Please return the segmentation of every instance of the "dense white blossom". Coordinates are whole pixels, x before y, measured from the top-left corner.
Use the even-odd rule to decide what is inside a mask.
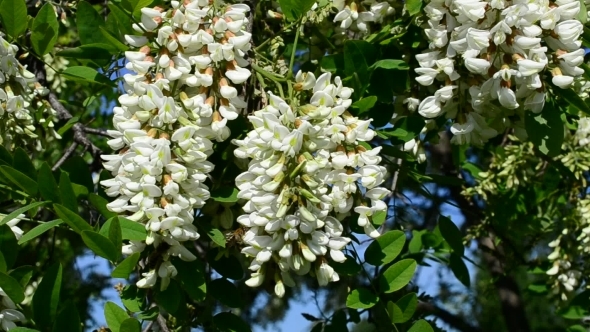
[[[167,245],[162,262],[154,270],[146,271],[136,285],[141,288],[153,287],[160,277],[162,290],[177,273],[169,258],[175,256],[187,261],[196,259],[182,242],[199,239],[199,234],[193,224],[195,208],[201,208],[210,196],[209,189],[204,183],[215,166],[206,159],[212,153],[213,141],[224,141],[230,134],[226,121],[236,119],[246,104],[239,96],[238,85],[250,78],[250,71],[243,68],[249,63],[243,58],[250,47],[251,35],[244,30],[248,6],[240,4],[217,7],[206,1],[196,1],[173,2],[168,10],[158,7],[142,9],[141,23],[133,26],[138,35],[126,35],[126,42],[139,50],[126,52],[127,68],[133,72],[124,76],[126,93],[119,98],[121,107],[114,107],[112,138],[108,143],[117,154],[102,156],[105,168],[115,177],[101,182],[108,195],[116,198],[106,206],[112,211],[125,215],[130,219],[144,224],[148,233],[146,242],[132,241],[122,248],[125,254],[143,251],[147,245]]]
[[[17,46],[8,42],[0,34],[0,144],[11,150],[16,147],[23,147],[30,145],[37,150],[41,150],[42,146],[40,138],[42,128],[49,134],[48,138],[61,138],[54,129],[54,123],[57,113],[42,98],[49,92],[35,80],[35,75],[20,64],[16,57],[18,50]],[[41,113],[39,117],[35,116],[37,112]]]
[[[294,88],[307,104],[299,105],[294,101],[291,105],[269,92],[269,105],[248,117],[253,128],[244,139],[234,141],[238,148],[233,152],[237,158],[250,158],[248,170],[236,177],[236,184],[239,189],[238,197],[246,201],[243,207],[245,213],[236,220],[248,229],[242,239],[246,246],[241,252],[252,258],[250,269],[253,273],[247,284],[255,288],[263,282],[268,264],[276,264],[281,272],[275,276],[277,296],[284,294],[284,286],[294,286],[290,271],[303,276],[313,269],[320,286],[339,279],[338,275],[329,264],[327,256],[338,263],[346,260],[343,249],[351,240],[343,235],[344,229],[341,221],[353,211],[359,214],[358,223],[369,236],[375,237],[379,235],[371,221],[371,216],[378,212],[385,212],[388,206],[381,200],[390,193],[381,187],[387,170],[380,165],[379,148],[369,150],[359,143],[369,141],[376,135],[370,127],[371,120],[361,120],[353,116],[346,110],[351,104],[352,89],[343,86],[339,76],[332,81],[330,73],[326,73],[317,78],[311,73],[298,72]]]
[[[520,127],[524,111],[541,112],[549,89],[548,82],[543,82],[543,74],[550,73],[556,94],[562,89],[569,88],[583,71],[579,66],[583,61],[584,53],[579,40],[584,26],[576,19],[580,10],[580,1],[564,1],[552,2],[545,0],[524,1],[462,0],[432,0],[425,6],[424,11],[428,19],[424,30],[430,44],[429,50],[416,56],[420,67],[415,69],[417,82],[425,87],[431,94],[419,103],[418,112],[427,119],[444,115],[455,120],[451,130],[455,136],[453,143],[481,145],[508,127]]]

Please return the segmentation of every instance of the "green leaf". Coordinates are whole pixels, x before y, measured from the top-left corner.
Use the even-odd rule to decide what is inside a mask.
[[[525,128],[530,141],[544,154],[550,157],[554,157],[560,154],[561,150],[561,146],[564,138],[564,126],[560,116],[559,109],[555,107],[552,101],[547,101],[541,113],[536,115],[532,112],[525,112]],[[565,96],[569,90],[561,90],[559,95]],[[571,101],[567,100],[576,107],[579,107]],[[578,98],[580,97],[572,91],[572,93]],[[582,101],[585,106],[586,104]]]
[[[352,276],[356,275],[361,272],[361,267],[356,261],[353,257],[346,255],[346,259],[345,261],[341,263],[335,262],[330,263],[330,264],[336,272],[340,275],[345,275]]]
[[[9,330],[12,332],[40,332],[40,331],[32,329],[21,327],[16,327],[16,328]]]
[[[369,96],[357,101],[351,105],[352,109],[357,109],[356,115],[360,115],[368,111],[374,106],[377,101],[377,97],[375,96]]]
[[[4,146],[0,145],[0,161],[2,161],[8,165],[13,165],[13,160],[12,156]]]
[[[397,129],[401,129],[406,132],[406,136],[399,136],[399,140],[400,139],[405,142],[409,141],[417,137],[420,133],[424,127],[425,123],[424,118],[420,116],[416,115],[409,115],[411,116],[403,117],[394,123],[394,127]]]
[[[406,8],[410,16],[413,16],[419,13],[421,9],[422,5],[422,0],[406,0]]]
[[[93,7],[89,2],[84,1],[80,1],[77,6],[76,25],[77,25],[79,38],[82,45],[93,44],[102,44],[107,45],[113,49],[116,49],[111,46],[109,41],[105,38],[101,32],[100,27],[105,25],[104,19]]]
[[[288,21],[296,21],[309,11],[315,2],[314,0],[278,0],[278,1],[283,13]]]
[[[407,331],[410,332],[434,332],[433,328],[432,328],[428,322],[422,319],[414,323],[414,325]]]
[[[62,171],[60,176],[59,187],[60,196],[62,204],[68,209],[75,212],[78,210],[78,206],[75,194],[69,176],[67,172]]]
[[[6,269],[10,269],[14,265],[17,260],[19,249],[15,235],[11,229],[8,225],[0,225],[0,251],[3,255],[3,262]]]
[[[50,202],[48,201],[41,201],[43,202],[38,202],[32,203],[16,210],[12,212],[5,217],[0,221],[0,225],[4,225],[5,224],[11,220],[14,219],[21,214],[23,214],[30,210],[35,208],[46,204]]]
[[[403,317],[403,312],[401,308],[396,304],[391,301],[388,301],[387,304],[387,312],[390,318],[392,323],[395,323],[396,318],[399,317]]]
[[[564,89],[556,88],[557,95],[563,98],[572,106],[573,106],[580,111],[590,116],[590,107],[574,90],[570,89]],[[542,113],[541,114],[545,113],[545,108],[549,108],[553,111],[555,111],[553,105],[547,105],[550,103],[546,103]]]
[[[40,167],[38,171],[39,191],[42,197],[47,200],[51,201],[55,203],[61,203],[60,194],[58,186],[50,167],[47,162],[43,162]]]
[[[354,309],[367,309],[373,307],[378,301],[378,296],[368,289],[364,288],[357,288],[359,289],[352,290],[347,297],[346,302],[346,307]]]
[[[190,298],[197,302],[201,302],[205,300],[207,290],[204,265],[199,261],[187,262],[179,260],[174,262],[174,266],[177,268],[178,274],[178,279],[182,287],[186,292]]]
[[[133,272],[140,258],[140,253],[134,253],[126,258],[120,263],[117,266],[112,272],[111,275],[114,278],[119,278],[128,279],[130,274]]]
[[[235,256],[230,254],[229,256],[223,255],[217,255],[218,251],[214,250],[210,250],[207,254],[207,260],[211,267],[222,276],[229,279],[238,280],[242,279],[244,277],[244,273],[241,262]]]
[[[365,41],[355,40],[347,40],[344,44],[344,62],[345,66],[344,70],[347,77],[352,77],[353,86],[355,89],[355,94],[361,97],[370,81],[370,77],[369,66],[373,64],[377,55],[376,49],[369,43]]]
[[[133,14],[139,13],[141,9],[142,8],[147,7],[151,4],[152,4],[153,0],[123,0],[122,3],[123,7],[129,11]]]
[[[83,231],[93,231],[92,227],[83,219],[76,213],[59,204],[54,204],[53,206],[56,213],[62,220],[72,228],[75,232],[80,233]]]
[[[17,169],[24,174],[32,179],[36,181],[37,179],[37,172],[28,154],[23,149],[19,147],[14,151],[13,156],[13,168]]]
[[[92,175],[90,172],[90,165],[80,156],[71,156],[61,167],[61,169],[69,173],[70,179],[74,183],[82,185],[88,189],[88,192],[94,192],[94,182],[92,179]]]
[[[557,314],[567,319],[577,320],[582,319],[588,315],[590,306],[590,290],[584,290],[584,291],[575,296],[568,305],[564,307],[557,311]]]
[[[440,215],[438,220],[439,224],[440,231],[443,237],[447,242],[453,251],[461,257],[464,253],[463,236],[461,232],[455,224],[447,217]]]
[[[392,323],[403,323],[409,321],[412,317],[417,308],[418,301],[416,293],[409,293],[404,296],[396,302],[396,306],[400,309],[401,316],[400,314],[392,316]]]
[[[116,261],[119,261],[118,260],[120,256],[122,245],[122,232],[120,224],[118,218],[113,218],[113,219],[110,224],[108,235],[108,237],[111,242],[115,247],[117,251],[118,252]]]
[[[19,281],[12,277],[0,271],[0,287],[8,296],[13,302],[18,303],[22,302],[25,298],[23,286],[19,282]]]
[[[130,34],[135,33],[132,27],[131,20],[130,16],[118,6],[111,3],[107,5],[110,11],[109,17],[112,16],[116,18],[118,28],[121,35]],[[124,4],[129,1],[125,1],[121,2]],[[151,0],[143,0],[146,1],[150,1],[151,4]],[[147,6],[149,4],[141,6]],[[138,8],[141,9],[142,7]]]
[[[134,313],[142,311],[145,304],[145,290],[137,288],[135,285],[127,285],[121,293],[121,300],[125,307],[130,311]]]
[[[120,329],[122,322],[129,318],[129,317],[125,310],[120,307],[116,304],[112,302],[108,301],[105,305],[104,312],[106,321],[108,326],[112,332],[120,332]]]
[[[2,20],[2,24],[8,35],[15,39],[25,32],[27,25],[27,9],[25,0],[3,0],[0,4],[0,17]]]
[[[406,237],[404,232],[398,230],[394,230],[383,234],[373,241],[366,250],[364,256],[366,262],[375,266],[381,266],[392,262],[401,252],[405,245]]]
[[[390,293],[398,290],[406,286],[411,280],[413,276],[416,269],[417,265],[416,261],[412,259],[405,259],[397,262],[391,266],[381,275],[379,279],[381,290],[385,293]]]
[[[102,197],[93,193],[89,193],[88,198],[89,202],[94,206],[99,213],[106,218],[110,218],[118,216],[117,215],[117,213],[109,211],[107,207],[108,201]],[[145,229],[144,232],[145,234]]]
[[[469,272],[463,260],[458,254],[452,253],[450,257],[450,261],[449,264],[451,269],[453,273],[460,282],[469,288],[470,286],[470,279]]]
[[[147,233],[144,225],[139,223],[122,217],[117,217],[120,223],[122,234],[122,239],[125,240],[143,241],[147,238]]]
[[[208,293],[213,297],[218,300],[223,304],[231,308],[239,308],[243,306],[243,302],[241,297],[235,295],[239,293],[237,287],[231,282],[226,279],[220,278],[222,279],[216,279],[212,281],[207,285]]]
[[[156,297],[156,302],[166,311],[172,314],[174,314],[179,310],[182,299],[182,293],[178,284],[175,280],[171,280],[166,290],[159,292]]]
[[[222,188],[215,189],[211,191],[211,198],[215,201],[225,203],[234,203],[238,201],[238,197],[237,196],[238,192],[237,188],[231,187],[220,187]]]
[[[408,65],[404,60],[390,59],[383,59],[385,60],[380,60],[376,62],[370,67],[371,69],[380,68],[390,70],[409,70],[409,66]]]
[[[68,301],[65,307],[61,311],[58,315],[54,324],[53,328],[53,332],[61,332],[65,331],[72,332],[79,332],[82,326],[80,320],[78,310],[76,306],[73,301]]]
[[[206,222],[200,222],[199,224],[198,222],[198,227],[205,231],[205,232],[212,241],[218,245],[224,248],[226,244],[226,240],[224,234],[218,229],[213,227],[210,223]]]
[[[63,220],[59,219],[58,219],[56,220],[55,220],[43,223],[37,226],[26,233],[18,240],[18,244],[21,245],[41,235],[46,232],[52,228],[57,226],[63,223]]]
[[[29,195],[34,196],[36,195],[38,190],[38,186],[36,182],[32,179],[21,172],[11,167],[3,165],[4,166],[0,166],[0,172],[8,179]]]
[[[48,329],[53,327],[53,322],[55,318],[60,298],[61,285],[62,279],[62,267],[60,263],[56,263],[48,268],[45,273],[41,282],[34,293],[32,300],[33,316],[38,327],[44,327]]]
[[[113,262],[117,261],[120,253],[110,240],[106,237],[99,234],[91,230],[83,230],[81,234],[83,242],[97,255]]]
[[[26,288],[33,274],[33,267],[31,266],[26,265],[24,266],[20,266],[12,270],[8,273],[9,275],[17,280],[23,288]]]
[[[221,332],[252,332],[248,324],[238,316],[237,316],[230,312],[222,312],[217,314],[213,318],[213,322],[217,328]]]
[[[127,319],[121,323],[119,332],[141,332],[141,325],[139,321],[133,318],[129,318]]]
[[[66,132],[75,124],[79,121],[79,117],[72,117],[58,130],[58,134],[61,135],[62,135]],[[56,55],[58,55],[66,50],[60,52]]]
[[[73,80],[85,82],[94,83],[110,86],[114,86],[114,83],[105,76],[99,73],[94,69],[89,67],[81,66],[73,66],[65,69],[62,73],[65,76]]]
[[[55,11],[52,5],[46,2],[39,11],[33,22],[32,26],[31,43],[36,53],[40,55],[44,55],[48,53],[53,49],[58,37],[59,27]]]
[[[151,308],[142,312],[138,313],[137,318],[143,320],[154,321],[158,317],[159,311],[159,307],[156,306],[156,307]]]
[[[109,41],[111,45],[112,45],[118,50],[122,52],[128,51],[129,47],[121,42],[118,38],[114,37],[110,32],[103,27],[101,26],[99,29],[105,39]]]
[[[64,49],[56,53],[57,57],[58,56],[69,58],[82,59],[87,60],[91,60],[99,64],[109,61],[112,57],[111,50],[112,46],[105,44],[93,43],[91,44],[84,45],[77,47]],[[77,117],[74,117],[59,130],[58,133],[64,132],[68,130],[78,119]],[[75,122],[71,120],[75,118]],[[67,125],[71,123],[70,127]]]

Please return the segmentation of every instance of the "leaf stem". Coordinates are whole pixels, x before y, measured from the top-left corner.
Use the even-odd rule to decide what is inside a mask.
[[[289,71],[287,77],[289,78],[293,77],[293,69],[296,51],[297,51],[297,45],[300,34],[300,29],[298,28],[296,32],[295,39],[293,44],[293,48],[290,59],[289,67]]]

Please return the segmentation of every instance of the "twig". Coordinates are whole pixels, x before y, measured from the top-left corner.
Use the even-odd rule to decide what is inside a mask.
[[[166,319],[160,314],[158,314],[157,320],[158,324],[163,332],[171,332],[169,328],[167,327],[166,323]]]
[[[52,168],[52,171],[56,171],[75,151],[79,143],[73,142],[66,150],[62,156],[56,163]]]
[[[156,321],[150,321],[148,325],[146,327],[142,332],[147,332],[151,331],[152,328],[155,322]]]
[[[82,146],[92,154],[93,158],[93,163],[100,163],[100,156],[102,152],[98,147],[93,144],[86,134],[86,128],[82,123],[77,123],[72,126],[74,142],[75,143]],[[58,119],[67,121],[73,117],[72,115],[60,101],[56,94],[52,91],[47,95],[47,100],[53,109],[56,111]],[[37,81],[44,86],[47,86],[46,73],[44,63],[37,58],[31,57],[30,60],[30,67],[35,74]]]
[[[93,134],[102,136],[110,138],[112,137],[108,134],[106,130],[102,129],[94,128],[84,127],[84,131],[89,134]]]

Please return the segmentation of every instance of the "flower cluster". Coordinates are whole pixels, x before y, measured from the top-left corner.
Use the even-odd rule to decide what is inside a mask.
[[[359,120],[346,110],[351,104],[351,89],[343,86],[339,76],[332,82],[330,73],[326,73],[317,78],[311,73],[298,72],[294,88],[301,100],[309,100],[309,104],[299,105],[293,101],[291,106],[277,96],[269,94],[269,105],[248,117],[253,128],[243,140],[236,140],[235,156],[242,159],[249,158],[248,170],[236,177],[236,184],[239,189],[238,197],[247,201],[243,207],[245,213],[236,220],[247,228],[242,240],[246,245],[242,252],[253,259],[249,268],[253,273],[247,284],[253,287],[259,286],[264,280],[267,270],[277,265],[280,271],[275,274],[275,293],[280,296],[284,295],[285,285],[294,286],[290,271],[303,276],[313,269],[320,286],[339,279],[338,275],[328,263],[327,254],[336,262],[342,262],[346,259],[342,250],[351,240],[343,235],[344,228],[341,222],[353,210],[359,214],[358,223],[368,235],[375,237],[379,235],[371,222],[371,215],[388,210],[382,199],[390,192],[386,189],[378,187],[384,180],[386,169],[378,165],[381,159],[378,155],[380,148],[369,150],[359,143],[369,141],[376,135],[369,127],[371,120]],[[365,198],[370,200],[371,205],[366,207]]]
[[[16,305],[0,287],[0,326],[4,332],[16,328],[16,322],[24,322],[26,319],[24,315],[19,311],[17,309]]]
[[[0,143],[10,150],[18,146],[26,146],[34,142],[33,149],[42,150],[41,140],[36,139],[41,135],[41,129],[45,128],[50,136],[47,138],[61,138],[54,129],[54,121],[57,113],[41,98],[47,94],[47,90],[35,81],[35,75],[22,66],[16,58],[18,47],[8,42],[0,34]],[[41,113],[38,117],[35,112]]]
[[[428,20],[425,32],[430,44],[430,50],[416,56],[420,67],[415,69],[418,84],[428,87],[429,96],[422,100],[417,111],[426,118],[433,118],[443,114],[456,120],[451,130],[455,136],[452,141],[461,144],[482,144],[508,126],[522,126],[523,111],[541,112],[544,106],[546,95],[550,88],[543,76],[551,75],[553,85],[564,89],[572,85],[574,78],[584,72],[578,66],[583,62],[584,52],[578,39],[583,30],[583,25],[576,19],[581,7],[578,0],[559,0],[555,2],[544,0],[527,1],[489,0],[432,0],[423,8]]]
[[[375,0],[361,1],[333,0],[332,5],[338,12],[334,18],[334,22],[340,24],[338,27],[344,31],[350,29],[364,33],[368,31],[367,25],[371,22],[381,23],[384,17],[393,13],[394,9],[385,1],[380,2]]]
[[[143,274],[144,278],[137,283],[138,288],[153,287],[161,277],[160,287],[164,289],[177,272],[169,260],[170,256],[177,256],[184,260],[194,260],[195,256],[185,248],[182,242],[199,238],[194,222],[194,209],[203,207],[210,194],[205,182],[214,165],[206,160],[212,152],[212,140],[223,141],[231,135],[226,121],[237,118],[241,109],[246,106],[234,84],[241,84],[249,78],[250,71],[243,68],[249,63],[243,58],[249,48],[251,35],[243,30],[247,22],[246,13],[250,10],[246,5],[210,6],[209,1],[196,0],[182,2],[172,1],[172,7],[167,10],[159,7],[142,9],[141,23],[133,26],[141,35],[126,35],[127,42],[140,50],[126,52],[127,68],[134,72],[124,76],[126,93],[118,99],[122,107],[114,107],[113,130],[108,132],[113,138],[107,143],[120,153],[102,156],[105,168],[115,177],[101,182],[108,195],[117,198],[106,206],[112,211],[127,215],[129,219],[145,224],[148,234],[145,243],[133,241],[123,248],[124,253],[140,252],[148,245],[158,246],[165,243],[167,248],[158,267]]]

